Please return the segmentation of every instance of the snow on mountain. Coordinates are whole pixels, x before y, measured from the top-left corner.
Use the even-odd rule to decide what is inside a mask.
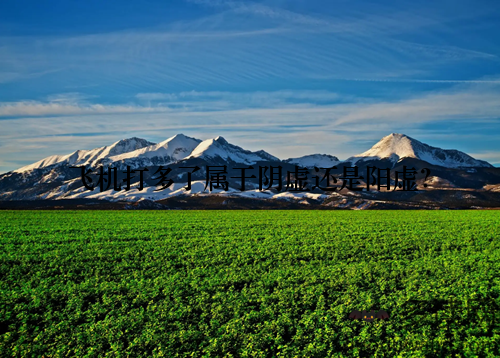
[[[220,158],[224,160],[231,160],[238,163],[243,163],[248,165],[253,164],[259,161],[279,161],[279,159],[264,151],[251,152],[229,143],[222,137],[218,135],[218,137],[201,142],[186,159],[194,158],[211,159],[215,159]]]
[[[131,201],[136,201],[141,199],[160,200],[181,195],[212,194],[236,194],[239,192],[232,188],[227,191],[223,191],[222,188],[216,189],[214,187],[213,191],[205,190],[206,183],[203,181],[193,181],[191,184],[191,190],[185,190],[186,183],[173,183],[170,187],[163,190],[156,191],[156,187],[147,187],[140,191],[135,187],[132,188],[128,191],[116,191],[110,190],[102,192],[96,192],[85,190],[81,188],[71,193],[67,193],[56,199],[75,199],[79,198],[98,199],[104,199],[114,201],[122,200]]]
[[[135,187],[128,191],[117,191],[110,190],[102,192],[96,192],[90,191],[80,188],[70,193],[58,192],[47,195],[44,199],[103,199],[113,201],[118,201],[122,200],[134,202],[140,200],[146,199],[155,201],[162,200],[182,195],[211,195],[236,196],[259,199],[285,199],[296,200],[308,198],[315,200],[327,199],[328,195],[304,192],[286,192],[274,193],[270,191],[261,191],[257,189],[252,190],[240,191],[230,187],[228,191],[214,188],[211,192],[207,187],[205,181],[193,181],[190,190],[184,190],[186,183],[173,183],[170,187],[163,190],[157,191],[155,187],[147,187],[140,191]]]
[[[133,158],[150,158],[159,157],[170,158],[174,161],[180,160],[190,155],[195,148],[202,142],[201,140],[186,136],[182,134],[178,134],[157,144],[155,144],[132,151],[115,156],[109,157],[109,161],[113,162],[127,160]]]
[[[382,159],[388,159],[395,163],[404,158],[416,158],[427,162],[431,164],[449,168],[470,167],[494,167],[485,161],[475,159],[468,155],[457,150],[446,150],[430,146],[403,134],[393,133],[384,137],[376,144],[372,148],[365,152],[347,159],[346,162],[355,163],[359,161]]]
[[[185,183],[176,182],[167,189],[156,191],[154,187],[147,186],[140,192],[134,185],[130,191],[117,191],[109,190],[104,192],[88,191],[81,184],[81,179],[78,171],[69,170],[66,166],[89,165],[93,167],[97,165],[128,166],[139,168],[160,165],[166,165],[178,161],[198,158],[206,160],[207,165],[219,165],[224,162],[231,168],[235,163],[249,165],[259,162],[280,162],[277,158],[262,150],[253,152],[229,143],[222,136],[203,141],[178,134],[160,143],[156,144],[137,138],[124,139],[111,145],[90,150],[80,150],[67,155],[51,156],[38,162],[0,176],[0,200],[57,199],[81,198],[116,200],[159,200],[180,195],[210,195],[204,188],[206,183],[199,178],[204,177],[203,169],[193,181],[191,191],[184,191]],[[395,163],[404,158],[415,158],[433,164],[450,168],[468,167],[467,173],[482,172],[472,167],[492,167],[489,163],[475,159],[464,153],[456,150],[445,150],[427,145],[405,135],[394,133],[383,138],[369,150],[359,155],[349,158],[346,162],[355,162],[387,158]],[[232,181],[229,192],[218,190],[211,193],[219,195],[232,195],[258,199],[298,200],[313,199],[318,200],[327,196],[302,196],[296,193],[278,193],[261,191],[247,182],[247,192],[238,192],[239,182]],[[325,154],[314,154],[296,158],[290,158],[281,162],[311,168],[315,166],[325,168],[335,166],[341,163],[337,157]],[[427,181],[432,188],[461,188],[464,184],[454,184],[448,179],[430,177]],[[469,175],[457,170],[463,183],[470,179]],[[491,181],[489,173],[484,173],[480,178],[485,183]],[[489,191],[498,191],[498,187],[484,188]],[[47,167],[47,170],[31,171],[34,169]],[[183,182],[182,175],[176,172],[177,177]],[[203,165],[195,161],[194,165]]]
[[[14,171],[14,172],[19,173],[27,172],[36,169],[51,166],[55,164],[73,166],[87,165],[92,164],[104,159],[122,154],[153,145],[153,143],[141,138],[133,137],[118,141],[109,146],[100,147],[90,150],[79,150],[67,155],[56,155],[45,158],[35,163],[25,166]]]
[[[313,155],[308,155],[296,158],[291,158],[284,160],[284,162],[302,167],[310,168],[315,167],[329,168],[336,165],[340,162],[338,158],[334,156],[325,154],[311,154]]]

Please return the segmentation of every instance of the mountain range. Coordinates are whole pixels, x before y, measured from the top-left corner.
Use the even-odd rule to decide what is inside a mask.
[[[369,208],[433,207],[437,208],[500,207],[500,169],[457,150],[448,150],[430,146],[403,134],[393,133],[384,137],[369,150],[344,160],[330,154],[313,154],[294,158],[280,159],[263,150],[250,151],[230,143],[222,137],[202,140],[178,134],[158,143],[134,137],[118,141],[110,145],[90,150],[79,150],[66,155],[54,155],[7,173],[0,175],[0,200],[5,208],[13,205],[5,202],[20,201],[37,204],[41,200],[54,200],[59,203],[76,202],[84,206],[91,202],[100,204],[107,202],[129,208],[160,208],[187,207],[189,202],[202,207],[217,207],[221,205],[237,207],[276,207]],[[241,191],[242,182],[236,178],[240,172],[230,169],[250,165],[257,166],[282,166],[284,173],[293,172],[296,166],[308,168],[311,176],[320,168],[338,167],[331,172],[342,175],[344,167],[357,166],[362,174],[370,166],[400,170],[404,167],[420,169],[430,168],[430,175],[418,174],[417,179],[418,191],[410,192],[390,191],[359,191],[347,190],[328,192],[315,190],[307,192],[260,190],[256,179],[246,179],[246,191]],[[133,169],[167,166],[172,170],[168,175],[176,180],[169,188],[162,190],[146,185],[142,191],[134,186],[128,191],[92,191],[85,189],[81,180],[80,171],[69,167],[84,166],[95,169],[101,165],[117,167],[121,172],[129,166]],[[205,189],[206,165],[213,166],[228,165],[229,190],[214,189],[211,193]],[[186,167],[202,168],[192,173],[192,185],[189,191],[185,189],[187,178]],[[366,183],[367,178],[360,178],[360,184]],[[145,175],[151,179],[151,172]],[[322,168],[319,173],[327,173]]]

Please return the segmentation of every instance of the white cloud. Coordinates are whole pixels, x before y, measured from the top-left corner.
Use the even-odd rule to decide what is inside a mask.
[[[462,84],[447,90],[438,91],[398,101],[379,101],[346,97],[340,97],[337,93],[326,91],[287,90],[270,92],[245,92],[195,91],[175,93],[140,93],[135,96],[142,104],[134,103],[117,105],[89,103],[86,98],[77,93],[62,94],[51,96],[47,102],[35,101],[5,102],[0,104],[0,117],[27,117],[74,116],[128,114],[141,116],[156,113],[174,119],[210,120],[227,125],[235,125],[249,123],[266,123],[270,121],[277,124],[296,124],[305,123],[333,129],[352,124],[366,124],[370,122],[393,124],[399,121],[422,123],[440,120],[483,120],[500,117],[500,85],[493,83],[475,83],[466,85]],[[13,119],[12,124],[19,120],[26,123],[27,119]]]
[[[37,72],[28,72],[19,71],[17,68],[10,72],[0,72],[0,83],[6,83],[21,80],[27,80],[32,79],[59,72],[63,70],[63,68],[57,69],[50,69]],[[5,61],[7,65],[12,65],[12,61]],[[2,63],[1,61],[0,59],[0,63]]]
[[[43,116],[80,115],[117,114],[128,113],[166,112],[170,109],[162,107],[144,107],[133,105],[113,105],[91,104],[79,104],[57,100],[50,102],[29,101],[13,102],[8,102],[0,103],[0,117],[18,117],[35,116],[39,117]]]
[[[138,96],[144,98],[169,99],[173,102],[165,102],[164,107],[153,107],[134,105],[124,106],[80,103],[70,96],[70,104],[63,101],[47,102],[24,102],[0,105],[0,115],[23,115],[24,117],[1,120],[0,143],[0,157],[10,157],[17,151],[17,158],[38,160],[45,156],[56,154],[66,154],[77,149],[88,149],[131,136],[140,136],[153,141],[161,141],[167,137],[180,132],[203,139],[223,135],[237,144],[254,150],[263,149],[283,158],[319,152],[332,154],[344,158],[361,152],[369,148],[368,143],[391,132],[396,132],[424,134],[419,126],[446,120],[461,123],[473,122],[491,132],[499,129],[500,107],[500,86],[492,84],[480,84],[458,85],[452,89],[392,102],[355,101],[350,103],[315,103],[319,99],[337,99],[336,93],[318,91],[289,91],[242,93],[212,92],[192,92]],[[180,99],[184,100],[187,106],[170,109],[167,105]],[[35,151],[26,149],[25,144],[47,146]],[[447,137],[446,132],[432,138],[437,142]],[[297,98],[304,100],[298,104],[294,102]],[[63,95],[52,99],[65,99]]]
[[[470,155],[475,158],[481,159],[487,161],[491,163],[499,163],[500,165],[500,151],[484,151],[480,152],[468,153]]]
[[[342,125],[371,121],[382,121],[388,123],[403,121],[417,123],[429,122],[439,120],[471,120],[478,121],[483,119],[500,118],[500,85],[491,84],[476,84],[454,88],[449,90],[417,96],[413,98],[395,102],[386,101],[379,103],[369,104],[355,108],[339,116],[332,125],[336,127]]]
[[[167,103],[182,103],[206,101],[223,101],[226,103],[233,103],[239,107],[243,107],[249,105],[255,105],[261,107],[268,105],[274,105],[294,102],[297,103],[303,103],[330,102],[338,100],[340,96],[336,93],[324,90],[283,90],[269,92],[265,91],[243,92],[205,91],[189,91],[177,93],[140,93],[136,95],[136,99],[148,101],[167,101]]]
[[[69,36],[0,37],[0,82],[14,82],[38,74],[50,75],[72,86],[83,86],[96,83],[111,86],[117,91],[134,88],[139,92],[149,92],[153,88],[164,88],[166,83],[172,88],[197,88],[229,84],[241,86],[279,79],[295,80],[325,77],[334,78],[397,78],[408,73],[421,73],[430,77],[434,71],[450,63],[473,60],[482,61],[499,61],[495,53],[464,47],[459,34],[454,34],[449,23],[471,15],[474,9],[450,9],[446,7],[435,9],[423,9],[409,2],[390,7],[365,3],[356,10],[350,7],[344,7],[336,13],[332,11],[324,14],[302,14],[278,7],[271,7],[261,3],[237,1],[201,1],[227,11],[199,19],[168,24],[160,28]],[[401,35],[418,31],[436,40],[429,44],[405,41]],[[51,74],[53,68],[64,69]]]

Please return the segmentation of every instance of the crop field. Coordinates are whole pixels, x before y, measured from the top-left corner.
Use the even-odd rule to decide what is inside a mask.
[[[413,357],[500,357],[500,211],[1,211],[0,216],[0,357]],[[370,322],[348,319],[351,310],[387,310],[390,319]]]

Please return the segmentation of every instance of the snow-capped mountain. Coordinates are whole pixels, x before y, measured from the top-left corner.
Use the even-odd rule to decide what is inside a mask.
[[[56,155],[45,158],[35,163],[25,166],[14,171],[17,173],[22,173],[51,166],[56,164],[68,166],[93,165],[107,158],[124,154],[135,150],[153,145],[153,143],[141,138],[133,137],[128,139],[124,139],[116,142],[109,146],[100,147],[90,150],[79,150],[67,155]]]
[[[109,165],[113,164],[120,168],[126,167],[128,165],[135,169],[136,168],[163,165],[167,165],[183,159],[190,155],[192,152],[202,141],[198,139],[186,136],[182,134],[178,134],[157,144],[155,144],[122,154],[106,158],[103,164]]]
[[[111,145],[89,150],[80,150],[67,155],[52,156],[14,171],[0,175],[0,201],[54,199],[130,201],[150,200],[155,201],[171,199],[178,196],[187,197],[209,194],[225,195],[262,200],[272,199],[281,200],[296,200],[300,203],[310,200],[323,201],[341,207],[352,205],[365,209],[368,199],[378,203],[379,193],[366,193],[366,198],[359,197],[359,192],[353,194],[357,199],[350,198],[348,194],[333,192],[292,192],[260,191],[257,179],[247,179],[245,192],[239,189],[242,185],[237,168],[242,165],[282,165],[285,178],[293,170],[291,166],[329,168],[336,166],[341,174],[343,165],[356,165],[362,169],[365,161],[382,160],[385,168],[388,160],[395,166],[405,158],[409,158],[416,167],[425,167],[429,164],[435,165],[427,182],[427,190],[436,192],[443,188],[457,190],[465,188],[489,188],[500,183],[500,168],[493,168],[489,163],[475,159],[464,153],[456,150],[445,150],[427,145],[405,135],[394,133],[383,138],[368,151],[340,162],[337,157],[326,154],[315,154],[282,160],[262,150],[250,151],[230,143],[220,136],[212,139],[202,140],[178,134],[157,144],[135,137],[118,141]],[[110,166],[118,168],[118,183],[122,183],[124,167],[130,166],[132,170],[168,165],[174,184],[167,189],[158,190],[147,182],[143,190],[137,188],[137,175],[130,191],[98,190],[89,191],[84,187],[80,177],[80,171],[69,167],[82,165],[89,166],[95,171],[98,166]],[[206,190],[207,166],[228,165],[229,191],[218,190],[211,192]],[[186,168],[200,168],[192,174],[192,186],[190,190],[185,189],[187,177]],[[153,171],[144,174],[150,179]],[[432,201],[432,195],[425,200]],[[496,193],[493,189],[487,192]],[[424,180],[422,175],[420,183]]]
[[[311,154],[313,155],[308,155],[296,158],[291,158],[284,160],[284,162],[302,167],[310,168],[315,167],[329,168],[336,165],[340,162],[338,158],[334,156],[326,154]]]
[[[122,154],[109,157],[110,162],[126,160],[132,158],[138,158],[145,157],[143,158],[166,157],[170,158],[174,161],[183,159],[191,154],[192,151],[202,142],[201,140],[186,136],[182,134],[178,134],[157,144],[155,144]]]
[[[485,161],[475,159],[468,155],[458,150],[446,150],[430,146],[403,134],[393,133],[384,137],[370,149],[358,155],[349,158],[345,161],[354,164],[360,161],[387,159],[395,163],[404,158],[415,158],[426,162],[430,164],[450,168],[473,167],[494,167]]]
[[[280,161],[279,159],[262,150],[256,152],[252,152],[235,145],[228,143],[223,137],[219,136],[218,137],[201,142],[186,159],[199,158],[207,160],[221,159],[225,161],[229,160],[235,162],[249,165],[261,161]]]

